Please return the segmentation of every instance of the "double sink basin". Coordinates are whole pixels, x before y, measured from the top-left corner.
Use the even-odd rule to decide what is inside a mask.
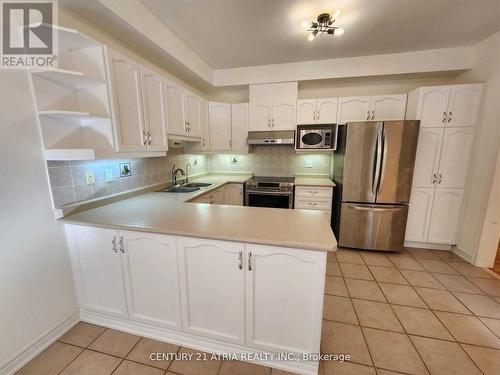
[[[186,193],[193,192],[199,190],[201,189],[199,188],[207,187],[213,184],[208,183],[203,183],[199,182],[201,183],[188,183],[180,186],[176,186],[163,190],[164,192],[175,193]]]

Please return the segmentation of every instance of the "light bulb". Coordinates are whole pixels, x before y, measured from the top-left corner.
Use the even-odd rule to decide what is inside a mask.
[[[314,40],[315,37],[311,32],[308,37],[308,41],[310,41],[310,42]]]
[[[308,29],[310,26],[310,22],[307,20],[303,20],[301,25],[303,25],[301,26],[305,29]]]
[[[338,10],[335,10],[331,16],[332,19],[335,20],[339,17],[340,13],[340,10],[336,9]]]
[[[335,29],[334,34],[335,35],[340,36],[344,34],[344,28],[340,27],[339,27]]]

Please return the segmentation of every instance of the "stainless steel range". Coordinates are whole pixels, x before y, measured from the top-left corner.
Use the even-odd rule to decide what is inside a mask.
[[[283,208],[289,209],[293,208],[294,181],[295,177],[277,177],[255,176],[245,181],[245,205],[248,206],[262,207]]]

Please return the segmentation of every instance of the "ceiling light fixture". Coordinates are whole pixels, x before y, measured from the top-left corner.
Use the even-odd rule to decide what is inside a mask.
[[[306,20],[302,21],[302,25],[309,33],[308,40],[313,41],[318,34],[321,35],[326,34],[339,36],[344,34],[344,28],[337,26],[332,26],[340,14],[340,10],[336,10],[333,14],[323,13],[318,16],[316,21],[310,22]]]

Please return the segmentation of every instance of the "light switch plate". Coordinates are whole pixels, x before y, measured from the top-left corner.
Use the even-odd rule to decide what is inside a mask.
[[[96,183],[95,174],[94,170],[92,170],[88,169],[87,171],[86,169],[86,183],[89,184],[94,184]]]
[[[305,163],[305,167],[308,168],[312,168],[313,166],[313,164],[311,160],[307,160]]]
[[[113,172],[112,168],[106,168],[105,171],[105,181],[107,182],[111,182],[113,179]]]

